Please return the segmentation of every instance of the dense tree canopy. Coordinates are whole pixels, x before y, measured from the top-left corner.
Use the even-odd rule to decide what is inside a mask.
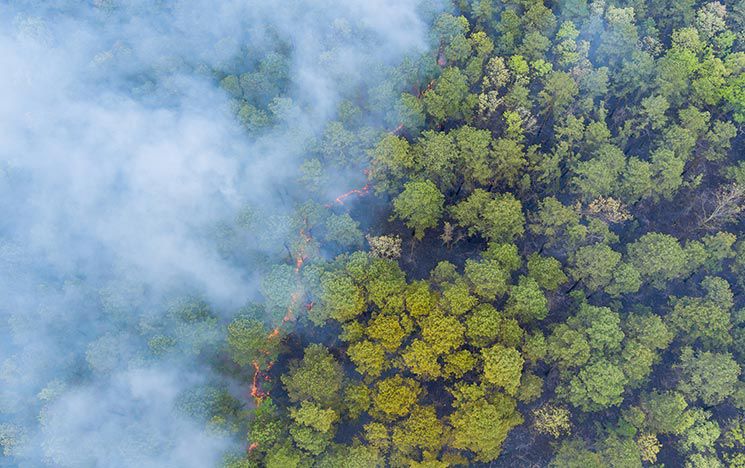
[[[255,361],[274,384],[249,418],[249,440],[260,448],[249,451],[245,466],[463,466],[495,462],[500,466],[618,467],[665,466],[742,466],[743,439],[745,326],[744,147],[745,3],[734,1],[483,1],[450,1],[441,11],[429,5],[429,50],[382,73],[373,89],[351,91],[333,119],[313,140],[300,172],[311,201],[299,208],[298,238],[287,245],[288,258],[267,266],[261,288],[274,319],[270,326],[257,317],[240,316],[227,326],[227,353],[245,374]],[[264,124],[267,101],[254,98],[281,85],[252,72],[219,77],[224,91],[243,104],[238,113],[251,132]],[[366,174],[367,184],[330,202],[322,186],[335,174],[353,170]],[[291,324],[272,328],[288,309]],[[282,61],[268,61],[265,67],[285,67]]]

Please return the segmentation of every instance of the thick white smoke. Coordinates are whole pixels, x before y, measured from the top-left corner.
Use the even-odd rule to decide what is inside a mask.
[[[168,320],[169,308],[163,299],[174,291],[199,294],[219,310],[232,310],[254,296],[258,288],[254,265],[226,261],[215,242],[214,228],[249,204],[277,213],[287,209],[276,194],[301,162],[308,137],[319,133],[335,113],[342,92],[364,84],[374,66],[393,63],[424,46],[426,33],[414,0],[190,1],[100,0],[43,2],[20,1],[0,6],[0,293],[4,299],[0,309],[0,438],[8,464],[67,466],[214,466],[231,442],[175,409],[181,391],[214,378],[199,356],[202,344],[220,342],[219,332],[212,328],[174,331],[193,349],[158,361],[144,354],[142,331]],[[211,70],[229,67],[247,51],[271,50],[277,36],[290,44],[290,107],[276,128],[257,137],[250,137],[237,122]],[[281,248],[283,233],[278,230],[272,240]]]

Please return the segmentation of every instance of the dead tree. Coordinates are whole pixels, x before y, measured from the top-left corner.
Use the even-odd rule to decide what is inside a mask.
[[[739,221],[745,212],[745,186],[734,183],[719,188],[715,191],[703,194],[701,198],[701,204],[698,225],[698,229],[709,231],[716,231],[728,224],[735,223]]]

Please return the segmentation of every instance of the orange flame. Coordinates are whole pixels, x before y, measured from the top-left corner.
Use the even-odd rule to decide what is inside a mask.
[[[372,185],[368,181],[363,187],[358,189],[354,189],[342,194],[335,198],[333,203],[326,204],[325,207],[330,209],[334,203],[337,203],[344,206],[344,200],[349,197],[353,195],[363,196],[368,194]],[[369,179],[370,173],[370,169],[364,169],[363,174],[364,172],[365,177]],[[403,128],[403,124],[402,124],[393,132],[396,132]]]
[[[427,86],[424,90],[418,93],[417,98],[421,98],[426,92],[432,90],[436,83],[436,80],[433,79]]]
[[[252,381],[251,391],[251,395],[255,400],[257,404],[266,396],[261,390],[258,381],[260,373],[260,368],[258,362],[254,360],[252,364],[254,368],[254,375]]]
[[[370,192],[369,191],[370,188],[368,183],[360,189],[354,189],[347,192],[337,197],[334,201],[340,205],[344,205],[344,200],[352,195],[356,195],[363,196]]]
[[[283,319],[283,323],[285,323],[293,318],[293,314],[292,312],[296,306],[298,301],[301,297],[302,291],[295,291],[291,296],[291,303],[288,308],[287,313]]]
[[[297,290],[291,294],[290,303],[281,324],[272,330],[267,337],[268,340],[278,337],[280,335],[281,325],[293,319],[293,311],[302,297],[303,290],[301,280],[299,273],[307,257],[305,253],[306,246],[312,241],[312,237],[305,229],[301,229],[300,234],[302,241],[300,245],[298,254],[295,260],[295,270],[297,282]],[[252,364],[254,370],[254,374],[252,378],[251,389],[250,393],[257,405],[270,393],[262,391],[260,381],[270,381],[271,378],[268,372],[273,366],[273,362],[269,362],[264,372],[261,371],[258,361],[254,360]],[[249,453],[257,448],[258,444],[254,442],[247,447]],[[312,302],[305,306],[309,311],[312,307]],[[270,354],[266,350],[265,354]]]
[[[299,272],[307,258],[305,251],[307,245],[312,241],[312,237],[304,229],[300,229],[299,235],[303,239],[299,247],[299,251],[297,256],[295,260],[295,273],[299,273]]]
[[[447,64],[447,60],[445,56],[445,52],[444,47],[441,46],[438,52],[437,64],[441,67],[445,67]]]
[[[291,297],[291,304],[288,308],[286,315],[282,318],[282,324],[286,323],[293,319],[292,311],[296,303],[299,298],[300,294],[299,292],[295,292]],[[280,329],[281,325],[272,330],[267,337],[269,339],[277,337],[280,333]]]

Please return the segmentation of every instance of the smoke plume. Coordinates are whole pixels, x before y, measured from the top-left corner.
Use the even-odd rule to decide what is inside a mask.
[[[203,355],[221,344],[224,321],[247,301],[257,299],[260,271],[266,261],[281,251],[288,227],[279,219],[293,208],[285,195],[311,142],[334,117],[342,97],[361,87],[370,87],[381,66],[393,64],[425,47],[426,31],[415,1],[241,0],[220,1],[71,0],[51,2],[19,1],[0,7],[0,220],[0,395],[0,441],[6,457],[0,465],[101,466],[214,466],[234,441],[218,431],[207,431],[184,395],[217,379]],[[234,74],[255,66],[259,58],[283,48],[287,53],[287,94],[272,103],[276,112],[270,128],[250,133],[239,123],[217,71]],[[241,217],[248,208],[270,216],[240,237],[226,242],[220,227]],[[189,306],[194,315],[184,318],[183,302],[195,297],[203,301]],[[344,180],[331,181],[328,193],[347,187]],[[171,351],[155,352],[167,341]]]

